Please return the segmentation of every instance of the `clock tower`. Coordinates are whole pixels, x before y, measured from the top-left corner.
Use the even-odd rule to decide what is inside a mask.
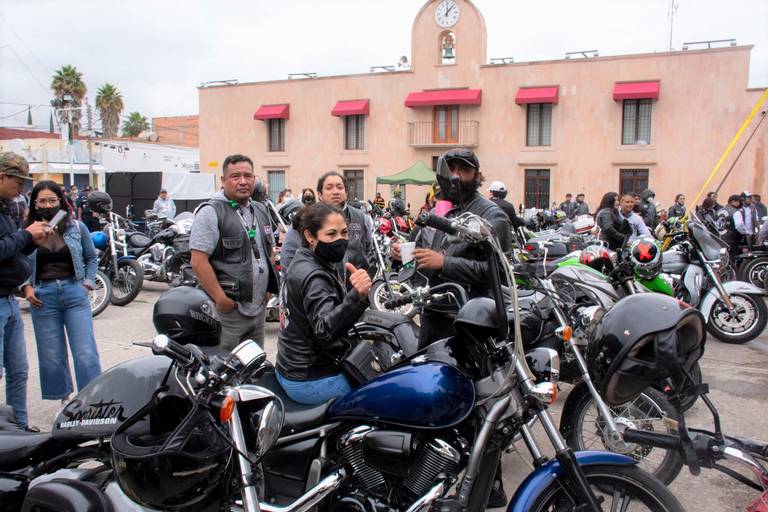
[[[412,29],[412,69],[419,72],[436,67],[449,69],[453,66],[478,70],[480,66],[487,63],[486,49],[487,45],[486,27],[482,14],[470,0],[431,0],[425,3],[415,18]]]

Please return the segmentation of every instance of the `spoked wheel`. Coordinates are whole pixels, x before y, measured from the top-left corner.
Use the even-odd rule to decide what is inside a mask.
[[[727,306],[718,298],[711,310],[707,323],[708,331],[716,338],[724,343],[742,344],[753,340],[761,334],[765,328],[768,321],[768,309],[761,295],[731,294],[730,299],[736,312],[732,315]]]
[[[768,257],[761,257],[753,260],[748,263],[741,269],[740,276],[743,280],[748,282],[758,287],[765,287],[765,283],[768,282]]]
[[[394,297],[390,296],[383,280],[377,280],[373,285],[369,294],[369,298],[372,309],[380,311],[387,311],[383,304],[387,301],[397,296],[406,294],[413,291],[412,287],[406,283],[402,283],[394,279],[389,281],[389,285],[394,295]],[[395,310],[402,314],[409,315],[412,313],[414,308],[412,304],[407,304]]]
[[[612,443],[609,438],[605,426],[593,399],[589,393],[584,393],[576,404],[574,414],[570,415],[569,434],[567,440],[569,446],[576,451],[587,450],[600,450],[621,453],[637,460],[640,468],[652,474],[666,485],[672,482],[680,472],[683,466],[683,458],[677,451],[639,445],[634,443]],[[679,419],[679,414],[663,394],[649,387],[635,399],[622,405],[610,408],[619,431],[630,428],[643,431],[673,434],[677,433],[667,418],[675,420]]]
[[[638,512],[642,511],[659,512],[683,512],[683,508],[675,496],[660,482],[636,466],[616,466],[600,465],[581,467],[594,493],[601,505],[603,511],[623,511]],[[561,512],[578,510],[578,503],[574,492],[565,478],[555,478],[539,496],[529,510],[537,512]]]
[[[97,271],[94,281],[95,288],[89,292],[89,299],[92,311],[92,316],[95,317],[101,313],[109,304],[112,290],[112,286],[108,277],[102,271]]]
[[[135,299],[141,289],[143,282],[143,269],[140,263],[134,259],[126,259],[118,262],[118,267],[112,280],[112,293],[109,301],[116,306],[125,306]]]

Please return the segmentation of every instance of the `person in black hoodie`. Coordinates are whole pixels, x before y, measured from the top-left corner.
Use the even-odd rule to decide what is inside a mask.
[[[600,230],[599,238],[605,242],[611,250],[618,250],[622,248],[632,231],[628,221],[622,218],[619,212],[618,194],[615,192],[607,192],[602,199],[596,217],[596,223]]]
[[[641,210],[640,214],[647,227],[652,231],[655,229],[659,222],[656,204],[655,203],[655,192],[650,189],[646,189],[641,194]]]
[[[349,235],[347,222],[341,210],[330,203],[320,202],[302,209],[294,219],[302,238],[302,247],[297,250],[288,270],[281,294],[283,318],[278,336],[276,375],[278,381],[290,398],[297,402],[310,405],[321,404],[332,398],[345,395],[352,389],[337,361],[343,357],[347,347],[342,338],[357,321],[368,306],[368,296],[372,283],[368,273],[362,269],[357,269],[348,261],[345,266],[351,287],[348,292],[337,266],[344,259]]]

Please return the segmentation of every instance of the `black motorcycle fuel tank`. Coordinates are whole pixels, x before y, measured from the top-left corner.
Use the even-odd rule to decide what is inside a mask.
[[[58,414],[54,420],[52,432],[53,437],[60,440],[81,439],[93,439],[101,437],[109,437],[120,424],[149,402],[153,394],[161,385],[171,363],[170,359],[160,356],[148,356],[124,362],[106,371],[93,380],[72,399],[66,405]],[[172,390],[178,389],[172,379],[168,379]]]

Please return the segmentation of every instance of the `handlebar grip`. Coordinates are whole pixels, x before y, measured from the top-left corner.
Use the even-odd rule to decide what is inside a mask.
[[[448,219],[432,214],[420,213],[415,222],[417,225],[431,227],[438,230],[452,235],[457,233],[457,231],[452,222]]]
[[[190,368],[195,365],[196,359],[192,351],[186,347],[173,341],[165,335],[158,335],[153,339],[152,346],[152,350],[155,355],[164,355],[179,363],[183,368]]]
[[[412,301],[412,295],[410,293],[385,301],[383,305],[385,309],[394,309],[406,305]]]
[[[627,442],[667,449],[678,450],[682,449],[682,443],[679,435],[675,435],[653,432],[643,431],[632,429],[626,429],[623,433],[623,440]]]

